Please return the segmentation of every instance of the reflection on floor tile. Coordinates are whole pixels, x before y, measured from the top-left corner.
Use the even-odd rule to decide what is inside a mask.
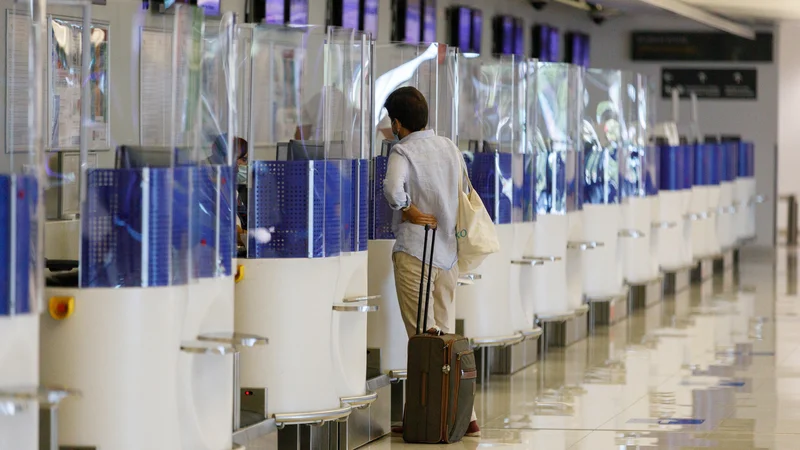
[[[479,389],[475,405],[483,430],[482,439],[468,439],[449,448],[585,449],[589,450],[646,448],[651,449],[798,449],[800,440],[800,302],[796,299],[798,267],[783,248],[775,255],[755,254],[743,255],[738,287],[733,284],[731,274],[670,298],[613,326],[598,329],[593,336],[566,349],[551,350],[543,361],[511,377],[496,376]],[[400,438],[386,438],[366,448],[431,448],[404,444]]]

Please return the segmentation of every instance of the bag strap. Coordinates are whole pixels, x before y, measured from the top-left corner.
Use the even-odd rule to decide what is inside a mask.
[[[466,164],[460,151],[456,147],[456,152],[459,163],[460,169],[460,175],[458,179],[458,187],[459,195],[464,192],[463,187],[463,181],[466,177],[469,190],[471,193],[474,189],[469,176],[467,169]]]

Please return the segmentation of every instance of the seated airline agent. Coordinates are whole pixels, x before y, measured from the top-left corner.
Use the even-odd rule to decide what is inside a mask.
[[[457,146],[450,140],[425,129],[428,122],[428,106],[423,94],[413,87],[404,87],[396,90],[388,97],[384,105],[391,121],[392,132],[400,140],[394,146],[389,157],[387,172],[384,182],[384,194],[391,207],[403,214],[395,213],[394,231],[396,238],[393,254],[395,282],[400,309],[409,337],[415,334],[424,240],[424,225],[430,225],[437,228],[433,267],[428,275],[432,277],[433,306],[428,312],[428,322],[436,325],[427,332],[455,333],[455,292],[458,278],[456,237],[455,232],[458,207],[458,177],[465,173],[465,165]],[[481,436],[474,411],[466,436],[471,437]],[[392,432],[402,432],[396,428]]]

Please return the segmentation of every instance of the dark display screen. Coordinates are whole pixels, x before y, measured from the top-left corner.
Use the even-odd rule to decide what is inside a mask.
[[[421,38],[422,42],[437,42],[436,0],[423,0],[423,10],[422,33]]]
[[[358,29],[359,27],[359,0],[340,0],[342,4],[342,21],[341,25],[343,28]]]
[[[472,22],[470,43],[471,51],[479,54],[481,51],[481,45],[483,22],[482,12],[479,10],[471,10],[471,22]]]
[[[549,48],[547,51],[548,58],[547,62],[555,62],[559,61],[560,47],[560,42],[559,29],[550,26],[549,31],[550,36],[548,40]]]
[[[308,14],[309,14],[308,7],[308,0],[290,0],[289,8],[289,23],[295,25],[304,25],[308,24],[309,19]]]
[[[493,19],[493,46],[492,51],[496,54],[509,55],[514,53],[514,19],[509,16],[495,16]]]
[[[285,24],[285,5],[284,0],[265,0],[265,15],[264,19],[266,23],[275,24]]]
[[[362,24],[362,30],[371,34],[373,38],[377,38],[378,28],[378,18],[379,0],[362,0],[363,9]]]
[[[405,29],[405,34],[403,38],[403,42],[410,43],[418,43],[421,36],[421,0],[406,0]]]
[[[581,61],[580,63],[583,67],[588,68],[590,67],[590,35],[581,34]]]
[[[538,59],[539,61],[546,62],[550,61],[549,58],[549,46],[550,30],[549,26],[543,25],[536,25],[532,27],[532,49],[531,53],[532,57]]]
[[[524,24],[521,18],[515,18],[513,21],[514,27],[513,31],[514,41],[514,54],[520,56],[524,56]]]
[[[218,16],[221,14],[220,5],[220,0],[198,0],[197,4],[203,11],[205,16]]]

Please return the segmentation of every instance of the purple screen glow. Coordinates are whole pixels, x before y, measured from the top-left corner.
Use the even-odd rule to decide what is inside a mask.
[[[370,33],[373,38],[377,38],[378,28],[378,18],[379,0],[364,0],[363,17],[363,24],[362,31]]]
[[[423,19],[422,34],[421,38],[423,42],[437,42],[436,0],[423,0]]]
[[[586,68],[590,68],[590,36],[583,34],[581,37],[582,50],[581,59],[581,64]]]
[[[357,29],[359,28],[359,0],[341,0],[342,4],[342,22],[341,26],[344,28]]]
[[[405,30],[405,34],[403,38],[403,42],[410,43],[418,43],[421,35],[421,4],[420,0],[406,0]]]
[[[220,0],[198,0],[197,4],[203,11],[205,16],[218,16],[221,14],[220,5]]]
[[[285,9],[284,0],[265,0],[265,22],[272,24],[285,24]]]
[[[501,41],[501,53],[507,55],[513,54],[513,19],[508,16],[503,16],[501,20],[502,20],[502,32],[500,37]]]
[[[458,28],[457,31],[457,42],[452,43],[455,45],[463,52],[468,52],[472,50],[472,47],[470,42],[471,38],[471,26],[472,18],[470,9],[462,7],[459,7],[454,15],[457,19]]]
[[[547,53],[549,58],[548,61],[551,62],[555,62],[559,61],[560,46],[559,31],[557,28],[549,27],[549,37],[547,41],[549,46]]]
[[[522,19],[516,18],[514,20],[514,54],[520,56],[524,56],[524,27]]]
[[[289,23],[295,25],[304,25],[308,24],[308,0],[291,0],[289,6]]]
[[[550,30],[549,26],[543,25],[537,25],[533,27],[533,47],[532,56],[543,62],[549,62],[549,44]]]
[[[471,10],[471,25],[470,50],[475,53],[480,53],[481,49],[481,45],[483,22],[482,12],[479,10]]]

